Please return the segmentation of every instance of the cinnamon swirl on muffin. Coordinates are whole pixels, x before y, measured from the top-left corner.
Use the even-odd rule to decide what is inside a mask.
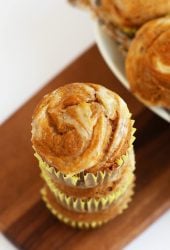
[[[128,80],[132,90],[134,94],[138,97],[144,102],[149,105],[160,106],[166,108],[170,108],[170,18],[168,15],[167,17],[156,19],[145,24],[138,32],[130,47],[126,61],[126,71]]]
[[[125,207],[133,192],[134,180],[134,175],[133,173],[135,164],[133,148],[134,134],[135,130],[133,127],[134,122],[125,102],[115,93],[102,86],[90,83],[73,83],[61,87],[45,96],[34,111],[32,125],[32,141],[36,156],[39,162],[42,177],[46,183],[43,193],[43,198],[47,202],[47,206],[59,217],[65,218],[72,225],[71,221],[77,226],[89,226],[101,224],[107,221],[113,217]],[[80,220],[75,220],[75,213]],[[100,218],[99,213],[106,214]]]

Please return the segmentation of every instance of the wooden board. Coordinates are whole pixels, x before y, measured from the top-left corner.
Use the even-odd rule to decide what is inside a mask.
[[[121,249],[145,229],[149,225],[170,207],[170,194],[169,190],[170,176],[170,129],[169,124],[159,118],[148,110],[133,97],[118,81],[108,69],[95,46],[93,46],[54,79],[20,109],[8,120],[0,127],[0,157],[1,161],[0,180],[0,227],[4,234],[17,246],[22,249],[43,250],[65,249],[72,250],[95,249],[99,250],[106,249]],[[74,82],[88,82],[88,81],[102,84],[117,92],[124,98],[133,114],[136,121],[137,133],[136,132],[137,139],[135,144],[137,167],[136,173],[137,179],[134,200],[123,214],[99,229],[87,231],[81,231],[73,229],[61,223],[51,215],[40,198],[39,190],[42,185],[36,160],[34,159],[30,141],[31,133],[31,115],[36,104],[44,94],[52,90],[65,83]]]

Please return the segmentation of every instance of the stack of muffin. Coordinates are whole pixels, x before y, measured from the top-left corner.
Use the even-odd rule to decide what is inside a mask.
[[[44,187],[42,190],[42,197],[50,211],[64,222],[72,226],[76,226],[82,228],[97,227],[110,220],[123,211],[127,207],[133,193],[134,183],[134,173],[135,164],[133,146],[135,128],[133,128],[134,121],[131,119],[131,115],[125,103],[118,95],[102,86],[94,84],[74,83],[61,87],[45,96],[34,111],[32,125],[32,142],[44,182]]]

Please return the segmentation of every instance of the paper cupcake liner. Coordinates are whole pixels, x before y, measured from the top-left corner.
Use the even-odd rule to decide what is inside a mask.
[[[46,196],[46,192],[45,188],[42,188],[41,191],[41,195],[44,202],[45,202],[46,206],[54,216],[56,216],[58,219],[66,224],[71,226],[75,228],[76,227],[80,228],[81,229],[86,228],[86,229],[99,227],[100,226],[106,222],[102,221],[93,221],[89,223],[90,222],[76,221],[75,221],[67,217],[60,213],[55,209],[52,206],[48,201],[47,197]]]
[[[46,195],[46,191],[45,187],[41,189],[41,194],[42,198],[45,203],[47,208],[49,209],[51,213],[61,221],[66,224],[72,227],[82,229],[87,229],[96,228],[101,226],[109,221],[111,219],[106,220],[86,222],[82,221],[78,221],[72,220],[72,219],[65,216],[61,213],[56,210],[58,209],[55,208],[50,204]],[[130,202],[131,202],[133,194],[134,194],[134,188],[135,184],[133,184],[131,192],[129,197],[126,203],[120,207],[120,208],[117,215],[122,214],[124,210],[128,208]]]
[[[134,135],[136,131],[136,128],[134,126],[135,120],[131,120],[132,132],[131,133],[130,146],[133,145],[134,140],[135,142],[136,137]]]
[[[67,195],[55,186],[55,185],[51,180],[46,174],[42,172],[42,177],[45,181],[50,190],[52,191],[56,198],[59,203],[68,209],[73,211],[80,212],[91,212],[89,213],[95,212],[106,209],[109,206],[125,193],[128,188],[132,183],[134,179],[134,174],[130,173],[127,179],[123,185],[115,191],[110,192],[109,194],[99,198],[94,198],[96,197],[90,198],[79,198]]]
[[[129,151],[128,153],[115,161],[118,165],[118,167],[112,170],[108,169],[106,172],[106,170],[100,171],[100,170],[95,173],[87,173],[81,172],[80,174],[72,175],[74,176],[66,175],[64,174],[59,171],[58,171],[53,167],[49,166],[47,163],[42,160],[40,156],[36,153],[35,152],[35,157],[37,158],[39,162],[39,166],[41,170],[45,170],[51,177],[52,179],[65,184],[69,186],[83,188],[92,188],[98,185],[100,185],[107,182],[112,182],[117,180],[120,175],[122,171],[122,168],[125,164],[128,158]]]
[[[44,161],[42,159],[36,152],[35,156],[38,160],[40,169],[46,171],[54,181],[55,181],[66,184],[68,186],[76,187],[81,188],[92,188],[98,186],[96,185],[101,185],[104,183],[116,181],[120,176],[123,168],[128,160],[130,154],[133,149],[133,143],[135,139],[135,138],[134,134],[136,130],[133,126],[135,121],[131,119],[131,124],[132,128],[131,137],[129,143],[129,147],[126,153],[116,160],[117,167],[115,168],[110,170],[109,168],[106,170],[99,170],[95,173],[88,173],[82,172],[79,174],[72,175],[68,175],[64,174],[59,171],[57,171],[54,167],[50,166]]]

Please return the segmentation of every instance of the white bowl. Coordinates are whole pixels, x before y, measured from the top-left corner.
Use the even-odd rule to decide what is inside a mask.
[[[118,46],[103,29],[97,21],[94,26],[96,42],[99,49],[105,61],[111,70],[114,74],[127,89],[129,89],[129,84],[126,77],[125,73],[125,69],[124,65],[125,65],[124,59],[119,49],[118,50]],[[149,109],[168,122],[170,122],[170,112],[163,108],[157,107],[153,107],[148,106]]]

